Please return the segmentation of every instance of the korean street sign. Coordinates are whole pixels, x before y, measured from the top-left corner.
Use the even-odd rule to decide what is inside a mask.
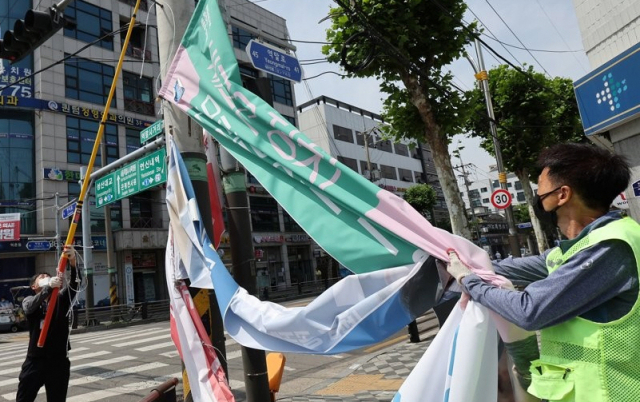
[[[299,62],[297,58],[286,53],[284,50],[276,48],[266,44],[258,42],[252,39],[246,47],[246,51],[250,58],[252,63],[255,68],[272,74],[279,77],[298,82],[301,82],[302,76],[302,72]]]
[[[27,250],[32,251],[45,251],[49,250],[52,246],[52,245],[50,241],[28,241],[26,245]]]
[[[62,219],[67,219],[73,215],[75,211],[76,205],[77,205],[76,202],[74,202],[69,205],[61,210],[61,215]]]
[[[166,148],[161,148],[97,180],[95,184],[96,202],[96,206],[100,207],[130,196],[156,186],[167,181],[166,155]]]
[[[150,126],[146,128],[140,132],[140,143],[143,144],[152,138],[158,136],[164,132],[164,120],[158,120]]]
[[[95,188],[96,206],[101,207],[105,205],[116,201],[114,179],[116,172],[112,172],[97,180],[96,179]]]

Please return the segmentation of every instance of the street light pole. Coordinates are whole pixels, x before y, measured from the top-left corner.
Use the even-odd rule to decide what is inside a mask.
[[[497,134],[497,129],[488,80],[488,75],[485,66],[481,46],[477,38],[475,44],[478,60],[477,66],[467,54],[467,57],[476,73],[475,76],[484,94],[488,116],[490,121],[490,127],[494,148],[498,171],[498,175],[500,186],[503,190],[507,190],[507,175],[504,168],[500,145]],[[512,256],[517,257],[521,257],[520,248],[518,242],[517,233],[512,206],[511,205],[505,209],[506,217],[509,229],[509,243]]]

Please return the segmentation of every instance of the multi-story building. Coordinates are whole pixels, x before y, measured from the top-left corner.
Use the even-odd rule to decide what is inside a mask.
[[[69,228],[68,219],[62,220],[54,204],[57,194],[60,205],[73,200],[79,193],[80,167],[87,164],[110,87],[135,0],[104,1],[94,0],[73,0],[65,10],[67,25],[25,59],[12,65],[3,59],[0,87],[28,76],[21,84],[4,89],[0,94],[0,214],[20,212],[21,236],[13,241],[0,241],[0,294],[6,295],[11,286],[24,285],[34,273],[43,271],[53,273],[57,264],[55,247],[36,251],[26,245],[31,240],[52,239],[56,233],[56,220],[59,220],[59,233],[64,242]],[[120,300],[124,300],[125,280],[132,282],[135,301],[147,301],[165,298],[164,259],[168,222],[163,185],[111,204],[111,215],[115,252],[112,258],[118,277]],[[155,11],[151,1],[142,0],[105,129],[106,160],[109,164],[140,147],[140,131],[158,118],[159,104],[155,102],[161,73],[160,69]],[[252,69],[244,48],[251,38],[259,38],[283,49],[290,49],[285,20],[246,0],[227,0],[225,16],[246,87],[263,95],[282,114],[295,123],[295,100],[291,82]],[[256,248],[274,269],[273,276],[284,275],[281,267],[312,272],[305,278],[313,278],[313,246],[307,235],[279,210],[273,215],[273,199],[260,193],[250,196]],[[92,245],[83,245],[80,224],[74,241],[81,253],[83,246],[93,246],[94,302],[108,296],[108,279],[104,209],[95,207],[95,198],[90,195],[91,211],[88,217],[91,221]],[[0,2],[0,28],[3,32],[32,7],[42,10],[54,4],[54,0],[33,1]],[[124,278],[125,265],[131,268],[131,277]],[[95,167],[102,166],[99,155]]]
[[[396,143],[383,138],[380,128],[384,123],[382,116],[325,96],[321,96],[298,106],[298,118],[301,130],[324,150],[349,167],[375,183],[379,186],[400,196],[411,186],[417,183],[428,183],[433,186],[438,195],[435,209],[436,221],[448,219],[448,214],[429,148],[423,144],[412,144],[406,140]]]
[[[592,70],[586,75],[574,83],[577,98],[586,135],[593,141],[626,157],[632,166],[632,182],[625,192],[629,207],[629,215],[640,222],[640,82],[636,79],[640,57],[640,2],[633,0],[622,0],[615,2],[600,0],[573,0],[584,47]]]

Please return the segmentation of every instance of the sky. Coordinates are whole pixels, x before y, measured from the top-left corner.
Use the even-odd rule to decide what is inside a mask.
[[[561,76],[575,80],[587,74],[590,68],[583,46],[572,0],[467,0],[469,8],[464,19],[468,22],[479,19],[479,25],[489,34],[503,42],[521,47],[520,40],[527,49],[562,51],[558,52],[530,52],[510,47],[506,47],[485,36],[484,40],[499,53],[517,65],[525,63],[533,66],[539,72],[546,72],[551,76]],[[333,73],[320,76],[295,85],[296,103],[301,104],[316,97],[324,95],[376,113],[381,113],[383,95],[379,90],[378,82],[372,79],[341,78]],[[252,0],[260,6],[286,19],[291,40],[326,41],[325,30],[330,26],[328,21],[320,22],[337,3],[330,0]],[[478,167],[472,171],[471,180],[485,178],[491,164],[495,164],[495,159],[479,147],[479,141],[459,134],[453,138],[450,149],[455,149],[458,145],[465,148],[461,150],[462,161]],[[474,86],[473,70],[468,61],[464,59],[454,62],[449,69],[453,72],[455,84],[466,90]],[[323,58],[320,44],[295,43],[297,56],[300,61]],[[303,66],[305,77],[312,77],[327,71],[341,72],[337,64],[319,63]],[[484,57],[487,70],[503,63],[484,50]],[[469,53],[475,56],[475,49],[469,49]],[[434,13],[439,10],[434,5]]]

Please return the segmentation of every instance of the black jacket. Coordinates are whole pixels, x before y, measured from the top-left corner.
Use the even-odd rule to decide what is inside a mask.
[[[23,307],[27,320],[30,338],[27,357],[44,357],[51,358],[66,357],[67,353],[70,348],[69,340],[69,321],[67,315],[72,302],[78,290],[76,281],[77,275],[76,268],[70,267],[70,286],[63,286],[58,295],[56,306],[52,317],[44,346],[40,349],[37,344],[41,331],[41,327],[44,321],[46,315],[47,301],[48,297],[52,292],[52,288],[48,286],[43,287],[38,295],[26,297],[23,302]]]

